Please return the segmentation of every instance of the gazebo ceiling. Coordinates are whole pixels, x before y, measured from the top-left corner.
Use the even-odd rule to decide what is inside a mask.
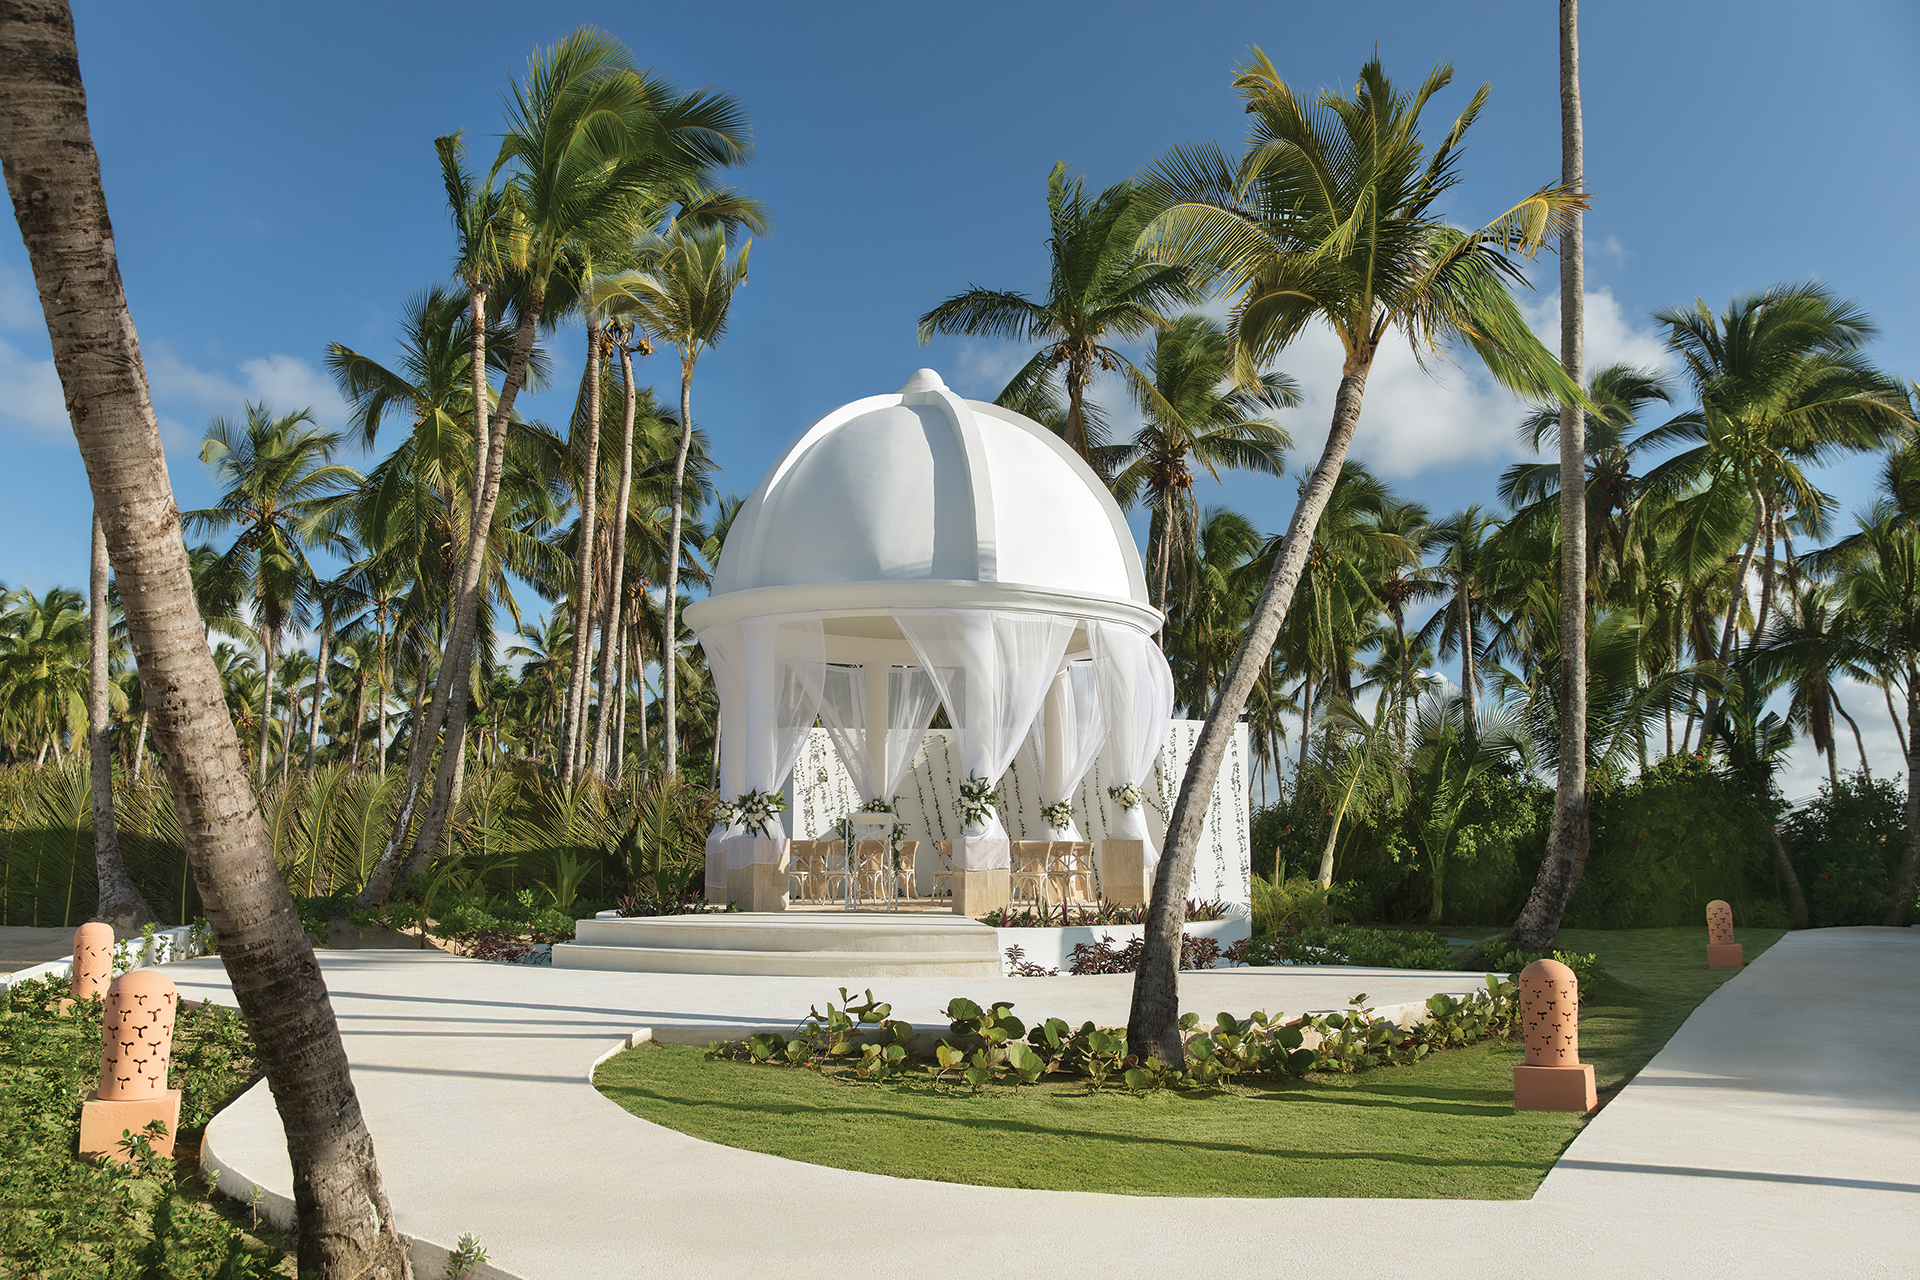
[[[1095,473],[1058,437],[1032,420],[995,405],[961,399],[923,368],[898,393],[857,400],[818,419],[777,461],[739,511],[722,551],[710,596],[687,609],[688,624],[697,630],[751,616],[819,611],[840,661],[893,655],[907,647],[887,608],[1018,609],[1124,623],[1151,633],[1161,618],[1150,605],[1140,558],[1123,514]]]

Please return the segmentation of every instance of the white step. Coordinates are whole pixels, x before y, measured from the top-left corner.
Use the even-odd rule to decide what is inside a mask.
[[[834,914],[825,912],[797,914],[767,913],[731,913],[696,916],[582,920],[577,923],[575,943],[597,947],[755,952],[835,952],[980,959],[997,962],[999,954],[997,931],[967,918],[935,913],[916,915]]]
[[[992,978],[1002,976],[1000,960],[990,947],[983,953],[828,950],[812,949],[733,949],[713,947],[612,946],[575,942],[554,945],[551,962],[556,968],[685,973],[822,977],[831,978],[913,978],[917,977]]]

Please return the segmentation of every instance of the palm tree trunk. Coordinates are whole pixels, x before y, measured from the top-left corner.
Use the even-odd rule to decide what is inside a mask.
[[[601,707],[596,733],[592,767],[597,777],[608,777],[609,720],[624,719],[624,681],[616,681],[613,661],[617,654],[624,673],[624,646],[616,642],[624,635],[617,613],[623,596],[626,542],[632,474],[632,456],[636,411],[636,391],[633,379],[632,355],[624,330],[616,335],[623,381],[623,419],[620,466],[614,521],[610,531],[611,561],[599,676]]]
[[[522,306],[513,352],[488,428],[486,467],[475,479],[478,492],[443,655],[463,654],[471,638],[480,601],[489,534],[504,471],[504,458],[514,402],[524,381],[544,305],[544,278],[529,284]],[[384,905],[403,857],[401,851],[417,805],[430,752],[418,749],[410,752],[404,798],[387,845],[356,902],[367,909]],[[432,699],[421,727],[423,741],[439,736],[460,662],[442,659]],[[429,848],[438,843],[438,831],[423,830]],[[474,373],[477,390],[484,385],[484,365]],[[479,414],[484,400],[476,403],[476,420]],[[443,767],[453,767],[443,754]]]
[[[285,1127],[298,1220],[298,1266],[304,1272],[327,1276],[400,1277],[409,1272],[405,1248],[396,1233],[324,982],[273,857],[204,635],[162,445],[123,288],[86,115],[71,14],[65,3],[25,0],[0,10],[0,126],[6,180],[47,318],[53,354],[119,582],[135,659],[155,690],[166,690],[153,719],[187,853],[228,974]]]
[[[1127,1033],[1130,1053],[1178,1065],[1185,1059],[1178,1023],[1178,970],[1185,903],[1203,822],[1232,736],[1255,680],[1264,669],[1291,604],[1320,518],[1329,500],[1356,429],[1373,352],[1368,348],[1348,356],[1337,391],[1328,440],[1290,521],[1289,528],[1226,679],[1199,734],[1168,823],[1165,851],[1157,869],[1144,937],[1144,949],[1134,982]]]
[[[1891,681],[1886,681],[1881,685],[1889,714],[1894,726],[1903,757],[1909,756],[1908,745],[1909,740],[1904,730],[1901,719],[1895,708],[1891,693]]]
[[[618,667],[615,686],[617,702],[611,746],[612,756],[611,779],[615,787],[620,786],[624,778],[627,702],[628,646],[631,642],[631,628],[624,625],[620,628],[621,642],[619,646]]]
[[[378,772],[383,775],[387,764],[387,726],[386,705],[388,693],[388,663],[386,619],[383,609],[379,617],[379,668],[377,676],[375,711],[378,758]]]
[[[264,659],[263,668],[263,685],[257,767],[259,785],[264,790],[267,778],[274,681],[274,666],[277,648],[277,628],[267,623],[261,629]]]
[[[647,742],[648,729],[645,702],[647,688],[645,680],[645,633],[644,616],[629,627],[632,633],[634,682],[636,686],[636,697],[638,726],[638,768],[643,777],[649,767],[650,759]]]
[[[1477,736],[1475,709],[1477,693],[1471,599],[1470,588],[1463,582],[1458,589],[1460,642],[1462,657],[1462,724],[1465,740],[1471,743]]]
[[[322,706],[325,698],[327,666],[330,658],[331,620],[323,614],[314,690],[312,712],[310,720],[306,760],[307,769],[311,771],[315,766]]]
[[[1077,351],[1070,349],[1065,378],[1069,404],[1064,430],[1066,443],[1086,461],[1089,451],[1086,435],[1083,405],[1085,389],[1090,377],[1087,358]]]
[[[1562,402],[1559,417],[1561,555],[1559,744],[1555,796],[1548,848],[1529,898],[1507,937],[1529,951],[1549,950],[1577,883],[1576,866],[1585,843],[1589,817],[1587,796],[1586,495],[1584,411],[1578,403]],[[1584,188],[1584,139],[1579,77],[1578,0],[1560,0],[1560,83],[1564,187]],[[1577,384],[1584,384],[1584,296],[1583,215],[1572,209],[1560,246],[1561,358],[1563,371]]]
[[[1755,557],[1758,543],[1767,514],[1764,496],[1755,495],[1759,510],[1751,533],[1745,544],[1730,591],[1730,599],[1717,651],[1717,660],[1724,668],[1732,662],[1739,613],[1744,600],[1745,585]],[[1703,746],[1718,732],[1720,699],[1711,695],[1707,697],[1702,729]]]
[[[681,387],[681,435],[676,456],[674,478],[671,486],[669,536],[666,549],[667,567],[661,661],[663,676],[662,680],[664,776],[671,780],[677,773],[676,675],[675,670],[677,600],[685,466],[690,449],[692,429],[690,391],[693,364],[683,352]]]
[[[1315,682],[1311,674],[1303,675],[1301,706],[1301,742],[1296,775],[1296,794],[1300,791],[1304,781],[1312,735],[1311,728],[1311,718],[1313,707]]]
[[[1749,642],[1749,651],[1756,649],[1761,643],[1768,625],[1775,570],[1775,522],[1773,512],[1769,510],[1763,535],[1765,551],[1762,559],[1761,590],[1755,626]]]
[[[1443,851],[1432,863],[1432,888],[1429,909],[1426,922],[1431,925],[1439,925],[1442,921],[1444,909],[1444,879],[1446,870],[1447,856]]]
[[[471,669],[475,655],[471,643],[461,660],[447,708],[442,761],[435,773],[433,795],[412,854],[398,878],[401,885],[414,875],[424,873],[437,851],[444,825],[454,806],[463,776],[464,742],[470,697]]]
[[[1863,778],[1870,784],[1872,780],[1870,767],[1861,732],[1858,725],[1850,714],[1845,711],[1837,695],[1829,691],[1834,709],[1849,725],[1856,742],[1856,746],[1859,756]]]
[[[94,854],[96,863],[97,901],[94,917],[126,932],[158,921],[129,874],[118,843],[112,780],[110,729],[110,650],[108,588],[109,556],[104,529],[97,508],[92,519],[90,591],[90,655],[88,701]]]
[[[574,777],[578,741],[583,735],[591,670],[589,645],[591,629],[596,545],[595,539],[598,498],[597,483],[601,403],[600,332],[597,326],[589,321],[587,367],[584,375],[585,431],[580,504],[579,539],[573,605],[575,621],[565,718],[562,725],[561,779],[568,782]]]

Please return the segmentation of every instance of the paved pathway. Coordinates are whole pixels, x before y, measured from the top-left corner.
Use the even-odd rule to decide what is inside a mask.
[[[481,1236],[501,1274],[537,1280],[592,1276],[830,1276],[871,1250],[938,1268],[965,1267],[988,1251],[1074,1271],[1073,1257],[1096,1258],[1103,1278],[1263,1274],[1624,1277],[1913,1276],[1920,1251],[1920,930],[1848,929],[1790,935],[1706,1001],[1646,1070],[1585,1128],[1530,1202],[1145,1198],[960,1186],[844,1172],[704,1143],[630,1116],[590,1088],[592,1065],[647,1027],[663,1038],[706,1040],[710,1028],[785,1027],[806,1003],[833,996],[830,982],[507,968],[420,954],[364,952],[321,956],[398,1219],[424,1262],[467,1231]],[[1281,969],[1185,975],[1185,1004],[1192,1009],[1334,1009],[1362,988],[1380,1006],[1460,987],[1461,976]],[[282,1135],[265,1088],[255,1088],[212,1124],[206,1148],[227,1189],[244,1197],[253,1182],[284,1208],[290,1180]],[[1121,1022],[1129,978],[967,982],[968,995],[1005,993],[1023,1008]],[[954,982],[887,981],[897,1014],[929,1024]],[[217,960],[171,967],[185,995],[229,1000]]]

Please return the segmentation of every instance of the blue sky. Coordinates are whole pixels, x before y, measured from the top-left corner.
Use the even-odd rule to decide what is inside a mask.
[[[327,341],[389,354],[401,300],[445,272],[450,243],[431,139],[464,126],[477,154],[490,158],[501,95],[533,49],[583,22],[603,26],[681,86],[715,85],[740,97],[755,121],[759,155],[736,179],[774,210],[727,340],[699,366],[694,415],[713,435],[726,489],[749,491],[778,449],[823,411],[897,385],[924,363],[965,393],[989,399],[1026,353],[1008,344],[914,340],[915,317],[968,283],[1038,291],[1044,284],[1045,178],[1062,158],[1099,186],[1125,177],[1177,141],[1211,138],[1235,147],[1245,130],[1230,71],[1257,43],[1297,85],[1346,87],[1373,48],[1402,84],[1449,60],[1457,81],[1430,111],[1438,128],[1484,80],[1493,94],[1473,134],[1448,216],[1478,223],[1559,173],[1555,5],[1532,5],[1324,4],[1085,4],[616,6],[580,5],[80,6],[78,41],[119,249],[183,508],[212,497],[195,449],[207,419],[257,396],[337,422],[342,410],[320,364]],[[1658,359],[1650,310],[1815,276],[1866,305],[1883,329],[1876,358],[1902,376],[1920,376],[1920,266],[1906,228],[1920,193],[1910,142],[1920,131],[1920,10],[1898,0],[1838,0],[1818,5],[1613,2],[1583,13],[1591,358]],[[85,581],[88,503],[21,246],[5,236],[0,258],[0,581],[36,587]],[[1441,512],[1492,497],[1497,473],[1517,456],[1514,404],[1466,366],[1425,379],[1396,351],[1376,371],[1355,450],[1404,491]],[[1307,339],[1278,363],[1307,386],[1310,403],[1287,420],[1304,452],[1318,449],[1337,365],[1326,339]],[[1216,496],[1278,530],[1292,508],[1294,482],[1232,478]],[[555,343],[556,391],[521,403],[531,415],[564,423],[580,359],[577,333]],[[1828,483],[1851,506],[1867,497],[1870,466],[1836,467]],[[1544,261],[1531,315],[1553,324],[1553,267]],[[674,379],[669,356],[651,370],[663,388]]]

